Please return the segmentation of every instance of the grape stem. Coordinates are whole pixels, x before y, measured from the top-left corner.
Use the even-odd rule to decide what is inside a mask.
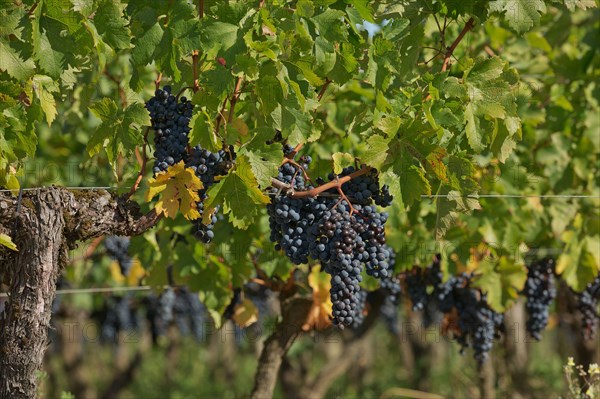
[[[128,199],[138,188],[140,183],[143,178],[145,172],[147,160],[147,153],[146,148],[148,144],[148,140],[147,142],[150,127],[147,127],[144,134],[144,143],[142,149],[142,156],[140,168],[138,175],[134,184],[131,188],[127,196]]]
[[[454,41],[447,49],[445,53],[441,71],[445,72],[448,68],[450,60],[453,55],[453,53],[457,47],[464,38],[466,34],[475,26],[474,18],[470,18],[467,22],[458,36]],[[427,101],[431,99],[431,94],[428,94],[424,100]],[[444,23],[444,31],[446,27]],[[437,54],[434,58],[438,56]]]
[[[199,89],[198,68],[198,62],[199,54],[198,50],[194,50],[192,53],[193,73],[193,90],[195,94]],[[203,9],[199,6],[199,11]]]
[[[159,89],[162,78],[162,73],[159,73],[156,80],[154,81],[156,90],[158,90]]]
[[[340,192],[342,185],[355,178],[361,176],[370,172],[373,168],[366,166],[350,174],[308,190],[300,191],[295,191],[292,186],[274,178],[271,178],[271,182],[272,186],[286,192],[286,195],[293,198],[318,197],[321,193],[334,188]],[[350,203],[345,195],[341,192],[347,201]]]
[[[446,52],[441,71],[443,72],[447,70],[449,63],[454,51],[465,36],[475,25],[474,18],[471,17],[467,22],[458,36],[454,41],[448,48]]]
[[[304,145],[303,143],[300,143],[289,153],[284,157],[288,159],[293,159]],[[284,162],[282,164],[286,162],[284,160]]]
[[[281,165],[288,163],[289,163],[293,165],[298,168],[298,171],[302,170],[305,179],[310,182],[312,183],[312,180],[307,173],[304,167],[293,159],[292,159],[285,157]],[[294,175],[292,182],[295,180],[296,175]]]
[[[328,87],[332,81],[327,78],[326,79],[326,80],[319,93],[318,92],[317,101],[321,101]]]
[[[230,99],[230,109],[228,117],[228,123],[230,123],[233,119],[235,107],[241,93],[241,91],[243,79],[242,77],[238,77],[234,91]]]

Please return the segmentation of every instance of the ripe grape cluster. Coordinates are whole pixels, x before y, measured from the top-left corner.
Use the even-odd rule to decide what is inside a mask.
[[[155,133],[154,141],[155,145],[155,153],[154,151],[155,163],[153,169],[154,174],[166,171],[168,167],[180,162],[185,159],[187,153],[188,135],[190,131],[189,122],[192,115],[193,104],[184,97],[178,98],[171,93],[172,90],[170,86],[166,86],[162,89],[157,89],[154,96],[145,104],[150,114],[152,127]]]
[[[146,298],[146,317],[148,321],[153,338],[153,342],[157,342],[159,338],[166,335],[168,327],[173,323],[177,328],[180,334],[184,336],[192,334],[197,341],[201,341],[205,339],[206,333],[206,324],[208,321],[208,313],[205,307],[200,301],[197,293],[191,292],[184,288],[178,288],[176,289],[169,287],[162,292],[159,296],[152,295]]]
[[[433,263],[426,268],[426,269],[415,267],[405,275],[405,279],[408,293],[413,305],[412,307],[413,311],[420,311],[426,309],[429,301],[430,295],[428,292],[428,287],[433,286],[438,286],[441,284],[443,277],[441,270],[441,258],[439,254],[434,256]]]
[[[472,274],[463,273],[452,277],[446,282],[434,287],[434,292],[440,311],[448,314],[455,308],[458,319],[457,324],[459,332],[456,338],[461,347],[461,354],[467,347],[473,347],[475,360],[481,364],[487,357],[493,345],[493,341],[502,329],[504,318],[503,314],[498,313],[491,309],[487,303],[485,295],[470,286]]]
[[[464,273],[451,277],[444,283],[441,269],[441,257],[436,255],[431,265],[426,268],[409,271],[405,276],[405,282],[415,310],[426,310],[434,314],[436,310],[445,314],[451,325],[450,330],[455,331],[456,339],[461,347],[461,352],[470,347],[474,349],[474,358],[481,364],[487,357],[493,345],[493,341],[503,329],[503,315],[494,311],[487,303],[486,296],[471,286],[473,275],[469,273]]]
[[[370,276],[382,279],[390,277],[391,259],[393,254],[390,248],[386,245],[384,227],[387,217],[387,213],[380,213],[372,203],[376,197],[381,204],[390,199],[379,188],[376,171],[357,177],[342,185],[342,190],[355,201],[351,204],[345,199],[336,197],[336,189],[327,190],[323,196],[296,198],[280,194],[277,188],[272,189],[273,200],[267,207],[271,230],[271,240],[276,243],[276,249],[283,250],[287,257],[295,264],[307,263],[310,258],[321,262],[324,271],[331,275],[331,285],[330,294],[333,305],[333,324],[342,327],[359,324],[362,319],[362,309],[365,295],[360,293],[361,274],[364,268]],[[298,163],[286,162],[279,168],[277,180],[287,184],[295,191],[303,191],[313,188],[312,182],[306,180],[304,172],[313,160],[308,156],[301,156]],[[283,148],[284,155],[290,155],[294,149],[285,144]],[[342,177],[355,172],[354,168],[345,168],[342,173]],[[340,177],[330,173],[329,180],[334,181]],[[323,180],[318,178],[317,183],[324,184]]]
[[[100,337],[102,342],[107,343],[114,343],[118,340],[120,332],[126,332],[136,330],[139,326],[139,320],[136,313],[135,307],[132,306],[132,297],[128,295],[119,296],[114,295],[107,297],[104,304],[104,308],[102,312]]]
[[[369,173],[355,177],[342,185],[342,189],[346,195],[352,199],[353,203],[364,205],[368,205],[374,201],[377,205],[384,207],[390,206],[393,198],[389,192],[389,186],[385,185],[380,188],[377,172],[374,168]],[[356,168],[351,166],[343,169],[339,177],[344,177],[356,172]],[[328,177],[331,182],[338,177],[332,173]]]
[[[582,324],[584,337],[587,339],[594,339],[598,325],[600,321],[600,315],[598,312],[598,305],[600,301],[600,272],[593,281],[587,285],[585,289],[581,292],[576,294],[577,296],[577,308],[582,314]]]
[[[121,272],[124,276],[128,275],[132,265],[133,265],[133,259],[129,255],[129,247],[130,241],[129,237],[117,236],[108,236],[104,241],[104,245],[109,256],[113,259],[117,261],[120,267]]]
[[[203,203],[206,198],[206,192],[215,181],[216,176],[226,175],[236,157],[232,147],[225,148],[216,152],[212,152],[199,146],[188,148],[189,144],[188,136],[190,131],[189,123],[192,115],[193,105],[186,97],[178,98],[172,94],[171,86],[165,86],[162,90],[157,89],[154,96],[145,104],[150,113],[152,126],[155,132],[154,142],[155,146],[155,162],[153,170],[154,174],[166,171],[168,167],[183,161],[188,168],[192,168],[203,184],[203,188],[199,192],[200,200],[196,205],[201,216],[203,212]],[[204,243],[209,243],[214,237],[213,227],[217,220],[216,211],[208,224],[204,225],[201,217],[193,221],[193,235]]]
[[[535,339],[539,341],[541,338],[541,333],[545,328],[548,322],[549,314],[549,306],[556,296],[554,273],[555,261],[551,258],[544,258],[529,265],[526,283],[523,292],[527,299],[526,308],[528,316],[526,327],[529,334]]]
[[[197,209],[202,216],[204,209],[204,201],[207,197],[206,192],[215,182],[216,177],[225,175],[231,166],[235,158],[235,154],[230,147],[227,151],[223,149],[216,152],[212,152],[202,148],[201,146],[194,146],[186,162],[186,167],[192,168],[203,184],[203,188],[198,192],[200,200],[197,204]],[[196,238],[205,243],[209,243],[214,237],[213,227],[217,221],[216,213],[218,209],[215,212],[211,217],[210,223],[206,225],[202,223],[202,217],[193,221],[193,233]]]

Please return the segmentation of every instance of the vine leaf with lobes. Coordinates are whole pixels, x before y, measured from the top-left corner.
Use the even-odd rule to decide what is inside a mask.
[[[163,215],[174,219],[179,209],[187,220],[199,219],[200,215],[195,205],[200,199],[197,191],[203,188],[202,183],[191,168],[185,168],[183,160],[179,163],[169,167],[167,171],[157,174],[156,178],[148,178],[149,186],[145,201],[149,201],[158,194],[162,193],[156,204],[155,208],[158,214],[165,214]]]

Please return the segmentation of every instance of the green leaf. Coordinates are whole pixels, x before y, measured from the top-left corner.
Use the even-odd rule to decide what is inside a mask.
[[[463,76],[464,80],[475,85],[480,84],[499,78],[502,74],[504,66],[504,62],[498,57],[493,57],[482,60],[482,62],[477,62],[471,67],[466,70]]]
[[[271,185],[271,177],[276,176],[279,167],[282,161],[282,155],[281,148],[279,144],[268,145],[264,144],[273,137],[273,132],[271,128],[263,127],[252,132],[253,136],[252,140],[240,149],[239,153],[247,157],[253,172],[258,182],[259,186],[263,189]]]
[[[46,33],[45,32],[40,34],[36,42],[35,35],[34,38],[34,49],[35,57],[42,69],[50,76],[55,79],[59,78],[63,71],[65,66],[65,55],[61,52],[53,49]]]
[[[56,102],[53,93],[58,92],[59,90],[58,85],[50,77],[42,75],[35,75],[32,80],[32,86],[38,100],[40,101],[40,105],[45,115],[48,125],[51,125],[57,115]]]
[[[97,128],[87,143],[87,150],[90,157],[98,153],[104,148],[106,151],[110,163],[115,169],[118,154],[120,153],[126,156],[132,154],[137,145],[141,144],[143,127],[150,124],[149,116],[148,112],[142,104],[136,103],[132,104],[123,111],[113,100],[106,97],[90,106],[90,111],[101,120],[101,124]]]
[[[23,60],[14,49],[10,47],[8,43],[4,42],[4,40],[0,40],[0,70],[6,71],[9,75],[18,80],[26,80],[34,74],[35,65],[32,59]]]
[[[511,27],[519,33],[523,33],[529,30],[535,25],[539,23],[541,14],[546,13],[546,6],[543,0],[494,0],[489,3],[489,12],[498,12],[504,15]]]
[[[481,289],[487,296],[487,301],[491,308],[496,312],[503,313],[515,302],[518,297],[519,293],[523,288],[527,278],[527,269],[521,264],[517,264],[505,256],[503,256],[498,259],[491,259],[488,257],[481,261],[475,271],[477,275],[473,285]]]
[[[384,163],[387,157],[387,153],[389,146],[390,139],[384,137],[380,135],[371,135],[367,140],[367,147],[364,153],[361,157],[361,161],[377,169],[381,169],[381,167]]]
[[[145,65],[151,62],[154,54],[163,36],[163,30],[160,24],[157,23],[143,33],[134,43],[135,47],[132,51],[132,56],[133,60],[136,65]]]
[[[215,58],[219,52],[228,50],[230,48],[238,42],[238,26],[229,23],[217,22],[212,22],[212,21],[204,26],[202,30],[204,39],[203,44],[203,50],[206,52],[209,59]]]
[[[216,184],[211,187],[207,193],[208,197],[204,203],[204,216],[209,215],[216,206],[221,203],[223,204],[223,214],[229,214],[229,219],[235,227],[242,229],[247,229],[254,219],[258,212],[258,205],[263,205],[269,202],[269,198],[258,189],[258,183],[246,156],[239,156],[236,160],[236,168]]]
[[[271,115],[274,121],[274,127],[282,132],[283,137],[287,138],[290,145],[295,146],[298,144],[308,142],[312,132],[310,119],[309,115],[302,111],[291,106],[280,104]]]
[[[586,9],[589,8],[593,8],[597,7],[597,6],[594,0],[564,0],[565,7],[566,6],[569,10],[570,11],[575,11],[576,8]]]
[[[410,206],[416,201],[421,201],[421,195],[431,195],[431,187],[423,169],[412,164],[407,170],[400,174],[400,183],[403,201],[406,206]]]
[[[375,21],[373,17],[372,11],[369,6],[369,2],[366,0],[354,0],[350,1],[346,0],[347,3],[351,5],[357,10],[359,14],[362,19],[372,23],[376,22]]]
[[[107,44],[116,49],[124,49],[130,47],[130,32],[128,26],[128,21],[123,16],[123,12],[124,6],[117,0],[103,0],[97,6],[97,10],[94,19],[94,23],[99,33]]]
[[[343,168],[354,165],[355,158],[351,154],[339,152],[336,152],[331,155],[333,163],[333,173],[339,174],[342,172]]]
[[[11,237],[5,234],[1,233],[0,234],[0,246],[3,246],[8,248],[14,251],[18,251],[16,244],[12,241]]]
[[[484,150],[485,146],[483,142],[483,136],[482,131],[479,125],[479,120],[474,114],[474,106],[472,103],[468,103],[465,108],[464,115],[466,126],[465,126],[468,142],[470,146],[474,151],[479,153]]]
[[[194,115],[190,122],[191,128],[189,136],[189,142],[191,147],[198,145],[198,144],[209,151],[217,151],[221,149],[222,145],[214,130],[214,127],[211,120],[205,112],[201,111]]]

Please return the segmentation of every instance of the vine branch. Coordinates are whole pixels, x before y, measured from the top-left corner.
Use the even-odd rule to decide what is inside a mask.
[[[323,97],[328,87],[332,81],[327,78],[326,79],[326,80],[319,93],[318,92],[317,100],[320,101]]]
[[[341,186],[347,182],[359,176],[369,173],[373,168],[366,166],[350,174],[308,190],[302,191],[296,191],[289,185],[274,178],[271,178],[271,182],[272,186],[286,192],[289,197],[296,198],[316,197],[320,194],[331,189],[341,189]]]
[[[454,51],[465,36],[474,26],[475,22],[472,16],[467,22],[458,36],[454,41],[448,48],[446,52],[441,71],[443,72],[447,70],[449,63]]]
[[[194,50],[192,53],[193,78],[193,90],[195,94],[199,89],[198,67],[198,62],[199,54],[198,50]]]
[[[150,127],[147,127],[143,137],[144,143],[142,149],[142,157],[141,161],[140,170],[137,177],[135,182],[127,196],[128,199],[138,189],[145,172],[147,160],[147,150],[146,148],[148,143],[147,140]]]

